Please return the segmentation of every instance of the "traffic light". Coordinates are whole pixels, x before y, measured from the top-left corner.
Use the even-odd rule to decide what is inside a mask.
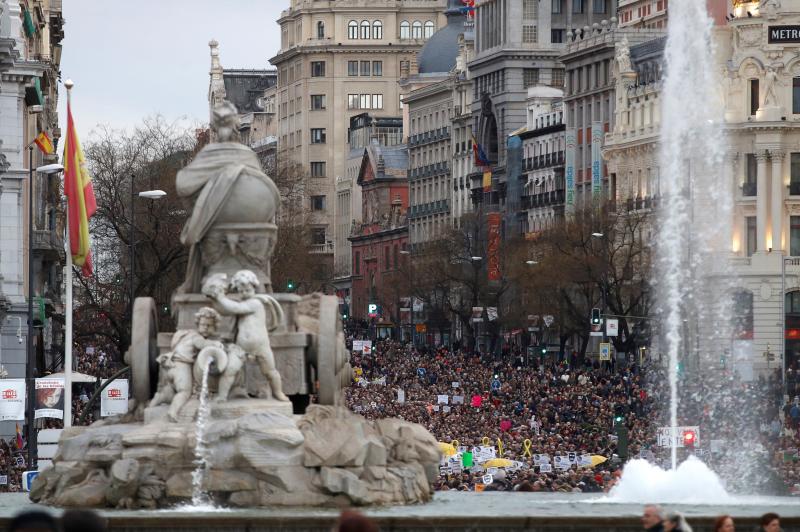
[[[689,430],[683,432],[683,439],[684,447],[693,450],[695,447],[697,438],[696,437],[696,432]]]
[[[292,279],[288,279],[286,284],[286,288],[287,292],[291,292],[295,290],[296,286],[294,281]]]
[[[601,323],[601,318],[600,309],[598,308],[593,308],[591,312],[591,324],[594,325],[600,325]]]
[[[614,426],[621,424],[624,420],[625,413],[625,409],[624,405],[615,405],[614,410]]]
[[[544,356],[547,354],[547,346],[545,345],[541,345],[540,347],[540,351],[543,357]]]

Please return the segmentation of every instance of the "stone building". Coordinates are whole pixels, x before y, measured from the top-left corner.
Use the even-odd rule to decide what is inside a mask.
[[[357,179],[362,195],[361,223],[353,225],[349,239],[352,245],[352,284],[350,312],[353,319],[367,321],[377,335],[392,334],[392,330],[401,326],[401,299],[407,296],[406,287],[409,281],[406,256],[401,252],[407,250],[408,234],[408,191],[407,176],[408,155],[405,144],[384,148],[375,142],[364,148],[361,167]],[[375,312],[370,313],[369,304],[376,305]]]
[[[634,27],[654,29],[666,28],[667,20],[668,0],[619,0],[618,18],[620,27]]]
[[[396,117],[402,114],[398,82],[402,69],[408,70],[420,48],[444,23],[444,0],[374,0],[367,2],[348,0],[292,0],[290,8],[283,11],[278,21],[281,33],[281,49],[271,61],[278,70],[277,106],[279,157],[300,164],[306,183],[307,195],[324,198],[324,208],[309,212],[309,222],[320,251],[332,255],[335,241],[334,208],[336,178],[345,176],[348,153],[348,127],[350,118],[366,111],[377,117]]]
[[[29,145],[41,130],[46,132],[56,146],[61,135],[57,114],[59,69],[64,22],[60,0],[1,0],[0,5],[0,348],[1,374],[16,378],[25,377],[27,327],[28,261],[31,254],[28,247],[29,195],[29,168],[57,162],[58,154],[44,156],[35,146],[30,150]],[[33,284],[35,317],[34,351],[40,373],[56,367],[63,353],[63,319],[62,280],[65,261],[63,238],[64,214],[60,193],[60,176],[33,173]],[[13,423],[1,423],[0,434],[6,435],[14,433]]]

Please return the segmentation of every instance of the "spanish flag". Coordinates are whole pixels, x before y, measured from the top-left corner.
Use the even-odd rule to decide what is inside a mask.
[[[63,157],[64,163],[65,191],[68,207],[68,227],[72,260],[73,264],[81,266],[84,276],[90,276],[92,272],[90,249],[89,218],[96,212],[96,202],[91,180],[85,165],[85,158],[79,142],[71,111],[71,106],[68,99],[67,110],[68,117],[67,126],[67,133]]]
[[[54,153],[54,147],[51,140],[46,133],[42,131],[34,140],[35,144],[36,144],[43,154],[48,155]]]

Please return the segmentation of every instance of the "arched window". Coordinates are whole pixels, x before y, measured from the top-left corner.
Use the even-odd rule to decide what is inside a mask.
[[[435,29],[435,24],[431,21],[426,21],[424,27],[424,38],[427,39],[431,37],[434,33]]]
[[[377,20],[373,22],[373,26],[372,37],[374,39],[382,39],[383,37],[383,29],[382,22]]]
[[[355,20],[351,20],[348,24],[348,38],[352,40],[353,39],[358,39],[358,24]]]
[[[409,39],[410,37],[410,24],[409,22],[405,20],[401,22],[400,27],[400,38],[403,39]]]
[[[414,21],[412,25],[412,38],[415,39],[421,39],[422,37],[422,23],[418,21]]]
[[[370,22],[365,20],[361,22],[361,26],[360,37],[362,39],[369,39],[370,37]]]
[[[325,33],[324,22],[318,20],[317,25],[317,39],[324,39],[325,37]]]

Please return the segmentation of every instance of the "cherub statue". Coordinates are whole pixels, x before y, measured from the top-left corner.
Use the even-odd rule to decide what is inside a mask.
[[[193,388],[193,366],[196,358],[200,351],[209,347],[220,349],[224,349],[223,344],[215,339],[219,317],[219,313],[210,307],[203,307],[195,315],[197,330],[186,329],[177,331],[172,337],[171,351],[159,356],[157,360],[161,366],[159,388],[149,406],[154,406],[169,403],[168,418],[172,421],[176,421],[181,408],[185,405],[191,396]]]
[[[239,293],[241,300],[237,301],[228,297],[220,280],[225,274],[212,275],[203,286],[203,293],[213,300],[222,314],[237,316],[235,344],[247,353],[248,357],[256,360],[270,387],[272,396],[279,401],[289,401],[288,397],[283,393],[281,377],[276,368],[274,354],[270,346],[269,332],[275,329],[283,320],[283,311],[277,300],[266,294],[257,294],[256,290],[260,283],[256,275],[250,270],[240,270],[231,278],[229,289]]]

